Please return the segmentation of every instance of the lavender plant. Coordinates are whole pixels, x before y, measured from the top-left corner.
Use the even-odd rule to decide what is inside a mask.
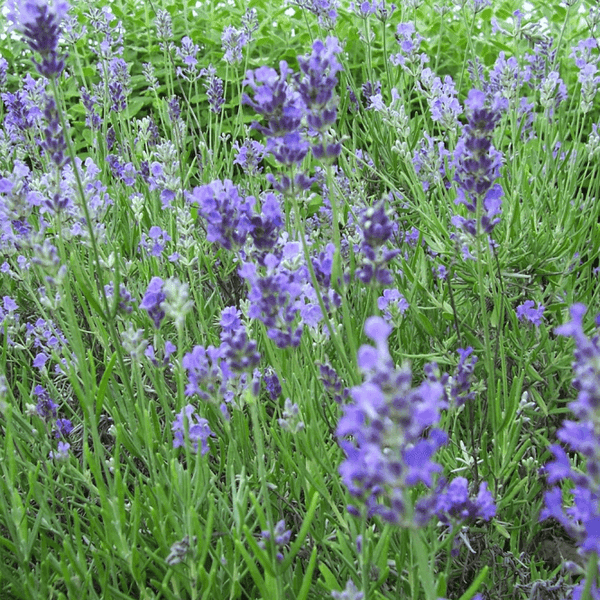
[[[536,1],[516,10],[503,0],[464,3],[299,1],[285,4],[162,3],[67,4],[58,0],[6,0],[0,22],[0,433],[0,595],[9,599],[100,598],[426,599],[596,598],[598,593],[597,337],[584,312],[599,313],[598,172],[598,9],[588,0],[548,8]],[[563,422],[566,402],[574,415]]]

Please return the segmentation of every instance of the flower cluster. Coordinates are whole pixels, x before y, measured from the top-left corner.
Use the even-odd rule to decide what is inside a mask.
[[[434,474],[441,471],[441,467],[432,461],[433,454],[448,440],[446,434],[435,427],[445,406],[443,385],[439,382],[426,380],[416,388],[411,387],[412,375],[408,367],[396,369],[389,353],[387,340],[392,328],[380,317],[372,317],[366,320],[365,332],[376,346],[361,346],[357,358],[358,364],[365,377],[364,383],[350,390],[353,402],[344,406],[344,412],[338,424],[337,437],[347,457],[339,468],[342,479],[352,496],[366,505],[368,516],[377,515],[390,523],[405,524],[412,519],[409,499],[406,493],[409,488],[420,482],[432,488]],[[359,513],[355,507],[349,507],[350,512]]]
[[[34,393],[37,397],[37,404],[33,407],[32,412],[41,418],[43,421],[52,426],[51,435],[57,442],[57,449],[50,451],[49,458],[57,460],[63,460],[67,458],[70,447],[69,443],[64,440],[71,434],[73,427],[70,419],[58,418],[58,406],[52,399],[47,390],[38,384],[34,389]]]
[[[251,126],[267,136],[267,150],[282,164],[287,166],[300,165],[310,148],[317,159],[331,159],[339,155],[341,148],[340,144],[330,140],[327,130],[335,122],[337,115],[337,102],[334,96],[334,90],[337,83],[336,75],[342,68],[335,56],[341,51],[338,40],[329,36],[324,42],[316,39],[311,55],[297,57],[301,72],[297,75],[289,68],[287,62],[281,60],[279,73],[270,67],[264,66],[246,73],[244,84],[249,86],[253,92],[253,98],[244,93],[242,100],[266,119],[266,126],[255,122]],[[273,178],[269,179],[278,190],[287,191],[292,184],[287,175],[283,182],[278,182]],[[300,173],[294,182],[302,189],[307,189],[313,181]],[[308,143],[306,136],[318,136],[319,143]],[[308,132],[300,131],[304,119],[307,123]]]
[[[516,314],[519,321],[526,320],[536,326],[540,326],[543,316],[545,310],[545,306],[539,303],[537,308],[534,308],[534,303],[532,300],[528,300],[516,308]]]
[[[413,23],[401,23],[397,26],[396,39],[401,48],[401,52],[394,55],[390,56],[390,61],[394,66],[399,66],[406,72],[415,77],[419,77],[425,63],[429,61],[429,57],[424,53],[419,53],[419,47],[424,38],[420,34],[416,33],[415,27]]]
[[[31,49],[39,53],[41,57],[41,62],[33,61],[39,73],[45,77],[50,78],[59,76],[65,67],[64,57],[59,56],[58,47],[61,20],[66,16],[70,6],[65,0],[7,0],[7,16],[17,30],[21,31]]]
[[[452,218],[452,224],[475,237],[480,231],[489,234],[499,221],[498,216],[501,212],[503,188],[494,181],[499,178],[503,155],[492,146],[492,133],[500,117],[497,111],[485,108],[486,94],[473,88],[469,93],[466,105],[469,110],[468,122],[456,147],[453,164],[455,171],[454,180],[457,185],[457,195],[456,204],[464,204],[470,213],[477,214],[480,210],[481,218],[478,224],[474,218],[466,219],[457,215]]]
[[[542,520],[553,516],[576,542],[584,556],[597,562],[600,569],[600,489],[600,331],[590,338],[584,332],[583,323],[586,307],[581,304],[575,304],[570,308],[571,321],[555,329],[558,335],[570,337],[575,341],[573,385],[578,392],[577,399],[570,404],[570,408],[577,420],[565,420],[557,435],[560,441],[572,451],[581,453],[586,462],[585,472],[573,468],[569,457],[561,445],[555,444],[550,447],[555,460],[545,466],[548,477],[548,483],[555,484],[569,478],[575,486],[572,490],[574,505],[564,510],[561,487],[555,487],[545,495],[545,507],[540,516]],[[593,598],[600,597],[600,581],[596,580],[592,585]],[[600,314],[596,318],[596,326],[600,329]],[[580,595],[584,584],[577,590]]]
[[[357,278],[364,284],[376,282],[382,285],[392,285],[393,277],[386,265],[401,252],[398,248],[390,249],[385,247],[398,227],[390,218],[383,201],[373,206],[364,210],[361,215],[361,225],[363,240],[360,249],[364,258],[356,273]]]
[[[173,448],[184,447],[191,444],[190,450],[196,454],[198,451],[198,446],[200,443],[202,456],[209,452],[208,438],[215,435],[211,430],[207,420],[198,416],[194,407],[188,404],[184,408],[176,417],[172,424],[172,430],[174,435],[173,444]]]
[[[241,313],[234,307],[228,307],[222,310],[220,324],[222,329],[220,337],[221,341],[221,355],[227,362],[231,371],[235,373],[250,372],[259,364],[261,356],[257,349],[257,343],[253,340],[249,339],[246,327],[242,324],[240,319]]]
[[[276,556],[279,561],[282,561],[284,557],[281,551],[281,549],[289,543],[291,536],[291,530],[285,530],[285,520],[280,520],[272,531],[268,530],[263,530],[261,533],[261,539],[258,543],[259,547],[265,550],[268,544],[274,544],[276,551]]]
[[[199,214],[207,220],[207,241],[215,242],[228,250],[237,250],[243,246],[248,235],[253,229],[251,221],[253,214],[252,209],[256,199],[251,196],[244,198],[240,195],[239,189],[229,180],[222,181],[216,180],[208,184],[200,187],[196,187],[188,197],[189,201],[198,205]]]

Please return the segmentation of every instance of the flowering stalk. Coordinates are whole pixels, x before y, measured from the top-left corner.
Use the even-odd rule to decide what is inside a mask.
[[[583,330],[583,317],[587,309],[582,303],[571,306],[571,321],[555,330],[558,335],[571,337],[575,340],[573,385],[578,392],[577,399],[569,405],[577,421],[565,420],[556,437],[573,451],[578,452],[586,458],[586,473],[574,469],[564,448],[557,444],[549,447],[556,460],[547,465],[548,483],[553,484],[569,478],[576,486],[571,490],[575,505],[564,510],[563,506],[561,488],[555,487],[545,494],[545,507],[540,516],[542,520],[551,517],[555,518],[576,542],[580,552],[588,561],[585,582],[576,588],[573,599],[589,600],[600,597],[600,466],[600,335],[598,331],[590,340]],[[600,327],[600,314],[596,318],[596,326]]]
[[[61,0],[57,0],[53,3],[38,0],[26,1],[12,0],[9,4],[9,17],[24,34],[30,46],[42,54],[42,62],[39,64],[34,61],[37,69],[49,79],[55,104],[54,116],[58,117],[65,147],[70,161],[73,166],[73,172],[80,198],[92,249],[93,258],[96,265],[96,283],[102,305],[99,316],[106,322],[112,338],[122,372],[127,372],[124,362],[120,339],[112,317],[102,275],[104,271],[101,261],[96,238],[81,176],[75,160],[75,153],[66,120],[58,85],[58,78],[64,67],[64,60],[57,58],[58,37],[60,32],[60,21],[69,9],[69,4]],[[134,397],[130,381],[125,377],[125,386],[130,397]],[[91,427],[98,449],[102,446],[95,427]],[[89,416],[95,421],[95,411],[89,410]],[[43,41],[36,41],[36,35]]]

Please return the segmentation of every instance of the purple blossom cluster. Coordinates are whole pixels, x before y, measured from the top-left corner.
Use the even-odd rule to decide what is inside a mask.
[[[410,501],[407,492],[414,485],[422,483],[431,488],[433,484],[433,476],[441,471],[441,467],[432,461],[433,455],[447,440],[446,434],[436,427],[440,417],[440,411],[446,407],[443,385],[439,382],[426,380],[417,387],[412,387],[412,373],[408,367],[396,368],[389,353],[387,340],[392,328],[380,317],[370,317],[365,324],[365,333],[375,343],[375,347],[366,344],[359,349],[357,363],[365,378],[364,383],[351,389],[352,402],[343,407],[343,415],[338,423],[337,436],[346,457],[340,468],[343,483],[358,502],[365,504],[368,516],[378,515],[386,521],[396,524],[407,524],[411,518]],[[357,507],[348,507],[351,512],[358,514]]]
[[[262,274],[255,263],[244,263],[239,272],[240,276],[247,280],[250,288],[248,295],[250,306],[247,316],[260,320],[267,328],[267,335],[279,348],[294,347],[299,347],[302,332],[302,328],[298,319],[303,297],[304,288],[308,281],[308,275],[306,267],[299,268],[290,268],[286,266],[287,262],[299,257],[301,253],[299,243],[291,242],[286,244],[280,259],[273,254],[268,254],[264,260],[266,273]]]
[[[202,70],[201,73],[205,78],[204,86],[206,91],[207,97],[209,103],[210,111],[216,114],[220,113],[225,100],[224,99],[224,95],[223,80],[216,75],[216,70],[211,64],[207,68]]]
[[[197,453],[200,443],[201,455],[205,455],[209,452],[208,439],[214,435],[208,423],[207,419],[199,417],[196,413],[196,409],[192,405],[188,404],[184,408],[176,417],[172,424],[172,431],[174,436],[173,443],[173,448],[184,447],[188,446],[193,453]]]
[[[244,245],[249,234],[253,228],[251,220],[253,215],[253,208],[256,200],[252,195],[244,199],[240,194],[239,188],[233,184],[231,180],[215,180],[209,184],[195,188],[188,196],[188,201],[198,205],[199,214],[207,220],[207,241],[215,242],[228,250],[238,250]]]
[[[316,16],[320,26],[327,30],[332,30],[334,27],[338,16],[339,0],[293,0],[293,3],[308,11]]]
[[[488,521],[496,515],[496,508],[493,498],[487,487],[486,482],[482,482],[475,497],[469,494],[468,480],[462,477],[458,477],[447,483],[442,481],[434,498],[433,512],[441,523],[454,527],[461,523],[478,519]]]
[[[58,77],[64,69],[64,57],[59,56],[58,47],[61,20],[66,16],[70,5],[64,0],[55,0],[51,2],[43,0],[6,0],[7,16],[13,27],[22,33],[26,41],[32,50],[39,53],[41,57],[41,62],[33,61],[39,73],[43,76],[49,78]]]
[[[9,296],[3,296],[2,306],[0,304],[0,335],[3,339],[6,334],[6,341],[7,345],[11,346],[15,345],[15,341],[11,336],[17,334],[19,329],[20,314],[17,312],[19,308],[16,302]]]
[[[335,97],[336,75],[342,68],[335,55],[342,51],[337,38],[329,37],[324,42],[315,40],[311,55],[297,57],[301,73],[296,74],[289,68],[287,62],[281,60],[279,73],[270,67],[264,66],[246,73],[244,84],[249,86],[253,92],[252,98],[247,94],[243,94],[243,102],[249,105],[267,121],[264,126],[255,121],[252,126],[267,137],[267,150],[284,166],[300,165],[310,148],[317,159],[331,160],[340,154],[341,148],[340,144],[330,140],[327,131],[337,118],[337,101]],[[312,180],[300,177],[294,182],[304,189],[308,188]],[[289,189],[291,181],[288,179],[278,187],[283,190]],[[308,131],[301,131],[302,119],[306,120]],[[319,143],[309,143],[307,139],[317,137]]]
[[[319,379],[323,386],[329,398],[333,399],[337,404],[341,404],[346,401],[350,394],[350,389],[346,387],[336,371],[329,363],[318,363],[319,371]]]
[[[559,335],[572,338],[575,343],[573,368],[574,372],[573,385],[577,392],[577,398],[569,406],[576,420],[565,420],[557,434],[558,439],[571,451],[580,453],[586,462],[586,467],[583,471],[575,468],[563,446],[556,444],[549,447],[555,458],[545,468],[549,484],[556,484],[568,479],[575,485],[570,489],[574,503],[565,510],[561,488],[557,486],[545,493],[545,507],[540,516],[542,520],[551,517],[557,520],[575,541],[582,556],[599,564],[596,573],[600,571],[600,451],[600,314],[595,318],[596,330],[591,338],[585,334],[583,323],[586,307],[581,304],[575,304],[570,309],[571,321],[557,328],[555,332]],[[593,598],[600,597],[600,580],[590,581]],[[573,597],[580,598],[585,582],[576,589]]]
[[[457,98],[457,91],[453,79],[448,75],[444,77],[443,82],[439,77],[435,77],[432,70],[428,68],[424,68],[420,75],[420,81],[417,81],[417,86],[425,96],[428,102],[432,119],[445,129],[453,131],[457,128],[459,115],[462,114],[462,108]]]
[[[465,349],[459,348],[457,351],[459,355],[459,362],[450,382],[450,397],[453,404],[457,408],[465,404],[466,402],[475,398],[475,393],[472,388],[475,366],[479,358],[472,355],[474,349],[470,346]]]
[[[166,295],[163,289],[164,281],[159,277],[153,277],[149,284],[145,294],[139,306],[141,309],[146,310],[153,322],[156,329],[160,327],[161,323],[165,316],[164,302],[166,299]]]
[[[240,321],[241,312],[234,307],[226,307],[221,314],[221,357],[228,362],[230,370],[234,373],[251,372],[258,366],[261,356],[257,349],[257,343],[249,338],[246,328]]]
[[[275,547],[277,560],[282,562],[284,557],[282,551],[284,547],[288,544],[291,538],[291,530],[286,530],[285,522],[282,518],[275,526],[272,531],[270,530],[263,530],[261,533],[261,538],[258,544],[261,549],[266,549],[268,545],[273,544]]]
[[[414,77],[419,77],[420,74],[424,67],[425,63],[429,62],[429,57],[424,53],[419,53],[419,47],[424,38],[417,33],[413,23],[401,23],[397,26],[396,35],[396,40],[400,46],[401,51],[394,55],[390,56],[390,61],[394,66],[399,66],[406,72],[410,74]]]
[[[378,307],[383,313],[384,320],[388,323],[394,323],[408,310],[409,304],[403,295],[395,288],[391,288],[384,290],[382,296],[379,297],[377,303]]]
[[[49,458],[57,460],[63,460],[68,458],[68,452],[71,445],[65,440],[71,433],[73,429],[70,419],[58,418],[58,406],[52,399],[47,390],[40,385],[37,385],[34,390],[34,394],[37,398],[37,403],[34,409],[35,414],[51,426],[51,435],[57,442],[57,449],[49,452]]]
[[[500,175],[500,168],[502,164],[502,154],[494,148],[491,138],[495,127],[500,118],[499,112],[486,108],[486,94],[473,88],[469,93],[466,103],[468,111],[468,122],[454,152],[453,165],[455,169],[454,180],[457,185],[457,198],[454,204],[462,204],[474,215],[481,214],[480,222],[476,223],[475,217],[467,219],[457,215],[452,218],[452,225],[475,237],[481,232],[490,234],[500,219],[503,189],[496,181]]]
[[[519,321],[526,320],[536,326],[540,326],[542,321],[545,308],[545,306],[539,303],[537,308],[534,308],[534,303],[532,300],[528,300],[516,308],[516,314]]]
[[[600,55],[598,51],[598,43],[596,39],[592,37],[580,41],[576,47],[573,47],[571,55],[574,60],[576,65],[579,70],[578,79],[581,85],[581,109],[584,114],[590,112],[593,106],[594,100],[600,86],[600,74],[599,69],[600,59]]]
[[[63,352],[67,352],[69,346],[68,341],[62,332],[53,321],[38,318],[33,324],[28,321],[25,325],[25,345],[32,348],[32,350],[35,354],[32,366],[40,370],[46,367],[46,363],[54,356],[62,356]],[[63,371],[60,364],[55,364],[54,369],[56,373],[62,373]],[[64,363],[65,359],[63,358],[60,363]]]
[[[393,285],[393,276],[387,266],[401,251],[397,248],[390,249],[386,247],[391,240],[393,235],[397,230],[397,224],[392,221],[383,201],[379,201],[376,205],[367,208],[361,212],[360,222],[363,239],[360,249],[363,259],[356,271],[356,277],[364,284],[376,283],[385,286]]]

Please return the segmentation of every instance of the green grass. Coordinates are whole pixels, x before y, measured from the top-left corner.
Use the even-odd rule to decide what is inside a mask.
[[[22,215],[37,235],[10,237],[9,193],[0,188],[2,312],[0,403],[0,587],[2,599],[325,599],[352,580],[367,599],[438,599],[564,598],[581,576],[561,570],[568,559],[584,564],[567,533],[555,521],[538,521],[548,486],[539,469],[552,458],[549,449],[573,399],[572,342],[553,333],[575,301],[587,305],[589,331],[600,306],[597,280],[600,247],[598,158],[585,148],[600,113],[597,97],[590,112],[580,111],[581,90],[570,48],[591,35],[586,20],[589,1],[571,7],[536,5],[518,30],[509,20],[521,3],[498,0],[478,14],[446,1],[452,12],[441,16],[427,0],[414,10],[404,3],[385,20],[359,18],[344,1],[333,32],[325,31],[310,12],[278,3],[254,2],[259,24],[239,66],[224,62],[220,36],[226,25],[240,26],[245,4],[113,2],[109,6],[122,27],[122,47],[131,78],[126,110],[113,112],[95,49],[104,36],[90,18],[88,3],[73,2],[70,14],[87,30],[77,42],[64,42],[68,75],[47,86],[68,126],[71,159],[92,160],[99,174],[83,175],[82,186],[93,183],[112,200],[102,211],[57,169],[40,148],[43,120],[25,131],[18,144],[8,143],[8,102],[0,104],[6,137],[0,136],[0,180],[23,181],[46,200],[57,190],[85,211],[77,215],[44,210],[41,202]],[[349,285],[337,284],[343,302],[320,328],[305,328],[298,348],[278,349],[261,321],[248,317],[248,283],[238,275],[241,256],[207,240],[207,223],[184,194],[215,180],[231,179],[246,196],[272,190],[265,175],[282,171],[272,156],[265,156],[261,173],[249,178],[235,162],[234,142],[265,139],[249,126],[258,116],[243,101],[245,71],[285,61],[297,72],[297,58],[329,34],[343,41],[335,136],[344,145],[334,167],[307,156],[302,168],[320,178],[306,191],[283,199],[285,227],[290,240],[310,239],[297,261],[335,241],[337,268],[351,275]],[[389,349],[395,364],[411,363],[414,386],[422,382],[427,362],[452,375],[458,362],[457,349],[472,346],[477,357],[472,402],[443,412],[440,425],[450,438],[435,456],[445,477],[464,476],[473,484],[486,481],[498,508],[492,521],[471,521],[451,534],[434,520],[424,527],[391,525],[378,518],[352,517],[346,507],[353,501],[337,472],[344,458],[335,431],[343,410],[320,380],[318,364],[330,363],[345,388],[362,384],[356,350],[369,342],[363,330],[386,286],[400,290],[410,308],[394,320]],[[537,93],[523,82],[495,130],[493,142],[504,160],[498,182],[504,190],[501,221],[493,231],[493,250],[482,235],[469,241],[476,260],[464,260],[449,220],[465,206],[456,207],[451,157],[446,160],[447,186],[440,180],[425,190],[411,160],[425,133],[453,152],[459,134],[434,122],[416,79],[386,59],[400,50],[393,33],[400,22],[414,22],[435,76],[452,76],[462,106],[472,86],[467,64],[478,59],[487,73],[502,51],[525,68],[535,40],[544,35],[554,38],[555,65],[569,92],[551,119],[545,118]],[[231,392],[228,421],[221,412],[222,393],[205,400],[184,393],[189,379],[182,360],[196,346],[219,345],[221,311],[228,306],[238,306],[261,355],[260,370],[273,369],[283,389],[274,400],[263,383],[257,395],[239,382]],[[360,260],[360,211],[384,198],[398,228],[391,244],[401,252],[391,263],[393,286],[363,285],[354,275]],[[140,303],[153,276],[187,283],[193,305],[179,324],[167,316],[157,330]],[[174,51],[186,34],[199,46],[199,69],[213,65],[224,83],[225,101],[221,114],[210,112],[203,78],[187,81],[176,74],[182,63]],[[112,153],[142,170],[144,161],[167,163],[175,195],[170,210],[162,208],[160,192],[138,177],[131,187],[114,175],[106,158]],[[173,446],[174,417],[190,402],[214,432],[206,455]],[[405,134],[373,110],[353,108],[349,90],[360,96],[362,84],[379,81],[386,106],[395,87],[409,119]],[[9,67],[4,93],[22,89],[26,73],[37,79],[29,47],[13,32],[0,46]],[[58,448],[51,426],[35,412],[39,384],[58,405],[58,416],[73,421],[69,455],[62,461],[48,458]],[[86,125],[80,87],[98,95],[102,124],[96,131]],[[528,299],[547,307],[540,327],[517,320],[516,308]],[[304,428],[292,434],[280,425],[286,398],[297,404]],[[158,257],[140,247],[154,225],[172,238]],[[134,300],[132,313],[123,312],[103,288],[124,284]],[[159,40],[154,20],[160,8],[172,17],[172,48]],[[260,537],[283,519],[292,536],[282,549]],[[156,351],[157,364],[122,342],[136,333]],[[525,127],[517,109],[522,95],[534,104],[532,124]],[[181,102],[181,128],[169,118],[168,100],[175,94]],[[52,325],[54,339],[32,333],[39,318]],[[144,77],[143,63],[151,63],[159,85],[153,91]],[[427,492],[422,484],[407,491],[410,506]],[[331,200],[339,211],[330,219],[319,210]],[[433,271],[442,265],[451,276],[440,281]],[[419,230],[415,244],[403,240],[412,228]],[[33,363],[42,350],[49,358],[41,368]],[[572,452],[571,461],[585,470],[584,459]],[[492,16],[508,34],[492,31]],[[177,347],[163,362],[166,342]],[[157,125],[154,146],[147,118]],[[15,301],[19,309],[10,312],[5,297]],[[116,141],[111,150],[106,141],[111,129]]]

